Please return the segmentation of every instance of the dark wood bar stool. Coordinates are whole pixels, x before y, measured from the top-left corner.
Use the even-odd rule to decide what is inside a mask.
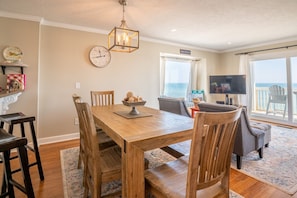
[[[27,145],[26,144],[26,148],[35,153],[35,157],[36,161],[32,163],[29,163],[29,167],[36,165],[38,166],[39,176],[40,176],[40,180],[44,180],[44,176],[40,157],[37,140],[34,126],[35,116],[27,116],[20,112],[17,113],[7,114],[0,115],[0,128],[3,129],[5,123],[9,125],[8,133],[13,134],[14,125],[19,124],[20,124],[21,134],[22,137],[26,137],[24,123],[28,122],[30,124],[31,134],[33,145],[33,149],[31,146]]]
[[[27,138],[21,137],[16,137],[8,133],[3,129],[0,129],[0,151],[2,154],[1,159],[2,157],[2,161],[4,164],[4,171],[2,187],[1,193],[0,197],[4,197],[9,196],[9,198],[14,198],[15,196],[14,191],[14,187],[18,188],[20,190],[27,195],[28,198],[33,198],[35,197],[33,189],[29,170],[28,161],[27,150],[25,146],[27,145]],[[17,149],[19,159],[24,182],[24,186],[14,180],[12,176],[13,171],[11,170],[10,161],[10,150],[13,149]]]

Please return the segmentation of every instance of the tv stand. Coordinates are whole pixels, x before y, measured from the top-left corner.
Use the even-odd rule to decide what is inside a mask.
[[[225,102],[223,101],[216,101],[217,104],[225,104]]]
[[[225,101],[216,101],[217,104],[224,104],[229,105],[233,105],[233,101],[231,97],[230,99],[227,93],[225,96]]]

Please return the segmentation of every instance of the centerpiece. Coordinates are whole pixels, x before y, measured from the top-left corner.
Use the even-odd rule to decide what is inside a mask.
[[[145,105],[146,101],[143,100],[142,97],[138,96],[134,96],[133,93],[134,92],[128,92],[126,95],[126,96],[122,102],[124,105],[132,107],[132,110],[128,113],[131,115],[138,115],[139,113],[139,112],[136,107],[137,106],[141,106]]]

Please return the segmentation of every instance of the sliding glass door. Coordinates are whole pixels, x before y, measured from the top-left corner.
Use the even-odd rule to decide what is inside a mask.
[[[285,124],[297,124],[297,56],[287,55],[282,55],[278,54],[276,57],[275,53],[273,56],[254,57],[250,63],[251,67],[251,77],[252,103],[251,116],[260,118]]]
[[[292,87],[292,102],[293,112],[292,110],[293,115],[292,119],[293,123],[297,123],[297,56],[295,57],[291,57],[290,60],[291,69]]]

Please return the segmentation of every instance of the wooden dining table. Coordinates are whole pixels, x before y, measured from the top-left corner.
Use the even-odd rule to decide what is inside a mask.
[[[130,115],[131,107],[120,104],[105,106],[96,106],[92,107],[92,112],[94,117],[95,123],[99,125],[122,149],[122,197],[132,198],[133,197],[145,197],[144,162],[144,152],[146,151],[164,147],[172,144],[185,141],[191,139],[193,126],[193,119],[188,117],[175,114],[143,106],[136,106],[139,114],[135,115]]]

